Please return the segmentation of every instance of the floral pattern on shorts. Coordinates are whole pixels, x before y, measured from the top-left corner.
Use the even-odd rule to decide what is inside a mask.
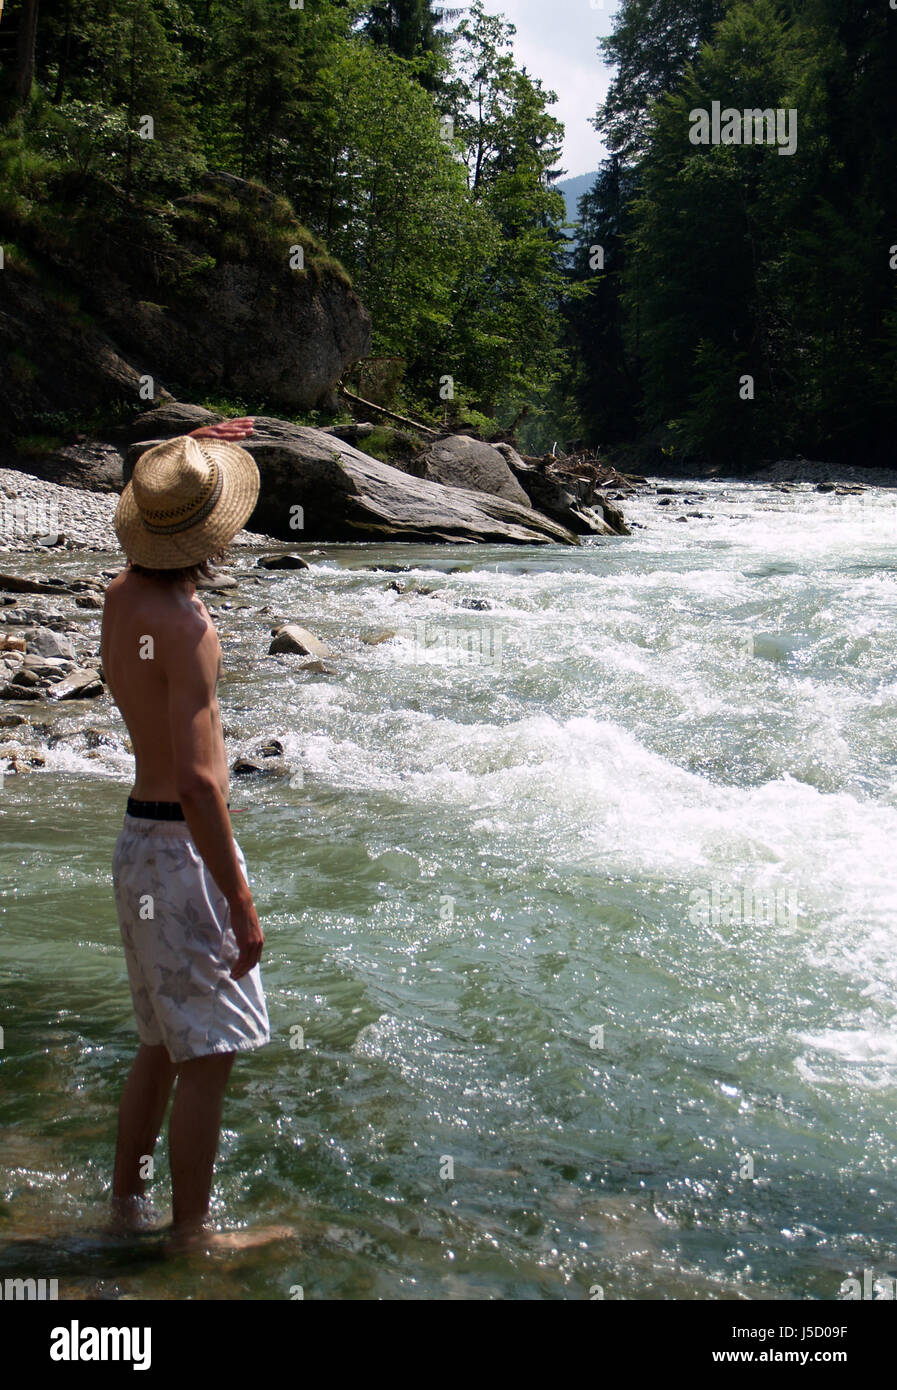
[[[126,816],[116,843],[112,868],[116,904],[140,1040],[152,1046],[164,1043],[174,1063],[209,1054],[245,1050],[264,1045],[271,1038],[259,965],[237,981],[229,973],[239,953],[227,903],[195,847],[185,822],[158,821]],[[237,858],[248,883],[244,854],[235,840]]]

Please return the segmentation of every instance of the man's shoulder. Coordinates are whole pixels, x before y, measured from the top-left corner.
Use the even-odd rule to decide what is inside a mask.
[[[158,637],[163,637],[171,644],[196,644],[210,630],[214,635],[214,627],[205,606],[197,601],[186,601],[182,593],[163,585],[147,587],[125,571],[111,582],[106,591],[106,605],[126,608],[135,622],[149,629]]]
[[[213,642],[215,638],[215,630],[211,618],[203,605],[193,602],[185,603],[174,596],[163,591],[153,611],[158,617],[166,633],[173,642],[193,644],[205,640]]]

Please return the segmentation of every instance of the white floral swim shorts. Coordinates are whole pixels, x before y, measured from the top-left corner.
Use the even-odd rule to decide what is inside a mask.
[[[236,981],[229,974],[239,953],[227,903],[196,848],[186,822],[149,819],[127,815],[115,846],[112,868],[116,902],[139,1038],[148,1045],[165,1044],[173,1063],[209,1054],[248,1050],[268,1043],[271,1037],[259,965]],[[248,883],[245,859],[238,844],[234,841],[238,862]]]

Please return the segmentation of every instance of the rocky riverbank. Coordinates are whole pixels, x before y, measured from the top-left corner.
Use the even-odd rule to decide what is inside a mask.
[[[116,551],[118,544],[112,525],[119,494],[108,490],[96,491],[89,487],[61,484],[11,468],[0,468],[0,553],[23,554],[53,550],[100,552]],[[275,538],[244,530],[230,543],[238,548],[267,542],[277,544]]]
[[[258,464],[261,480],[259,500],[246,529],[290,542],[378,540],[578,545],[582,536],[629,534],[618,502],[636,483],[593,460],[523,457],[508,443],[491,444],[461,433],[413,439],[407,432],[361,422],[314,429],[273,417],[256,417],[254,432],[243,444]],[[29,471],[43,480],[106,494],[121,491],[142,452],[158,443],[224,417],[187,403],[166,401],[100,440],[83,437],[29,460]],[[114,502],[101,516],[112,515]]]

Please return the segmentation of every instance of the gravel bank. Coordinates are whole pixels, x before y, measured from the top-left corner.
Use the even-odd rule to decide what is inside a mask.
[[[115,552],[118,546],[113,526],[113,519],[118,500],[118,494],[91,491],[42,480],[17,470],[0,468],[0,553],[27,553],[57,549]],[[282,550],[283,542],[265,535],[242,530],[231,543],[233,547],[268,545]]]

